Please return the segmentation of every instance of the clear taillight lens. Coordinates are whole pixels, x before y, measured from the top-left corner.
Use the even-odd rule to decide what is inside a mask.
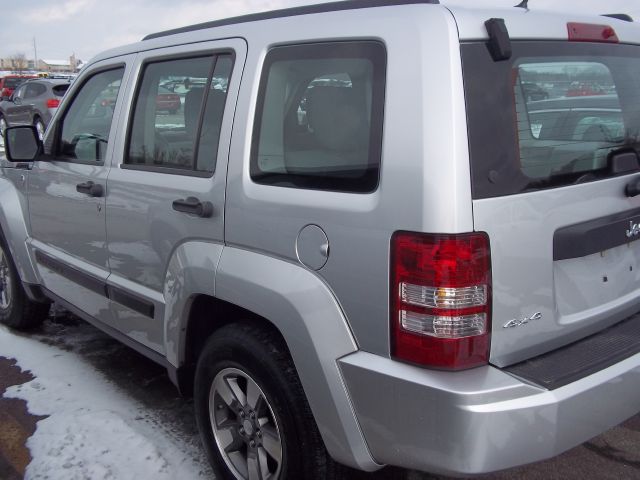
[[[391,321],[392,354],[395,358],[429,367],[456,370],[468,368],[488,363],[491,314],[491,281],[489,239],[485,233],[438,235],[404,232],[398,232],[392,237],[391,256]]]

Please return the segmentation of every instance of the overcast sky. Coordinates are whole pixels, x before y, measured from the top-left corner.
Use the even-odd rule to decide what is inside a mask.
[[[86,0],[21,0],[12,2],[0,14],[0,58],[23,53],[29,58],[34,58],[33,40],[35,36],[38,58],[57,60],[68,59],[71,54],[85,61],[105,49],[137,41],[149,33],[220,18],[311,3],[319,3],[324,0]],[[533,9],[571,10],[583,13],[628,13],[640,21],[640,0],[529,0],[529,6]],[[441,0],[446,4],[461,4],[511,6],[520,0]]]

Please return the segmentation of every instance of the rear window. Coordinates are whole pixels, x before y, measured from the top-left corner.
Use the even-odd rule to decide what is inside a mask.
[[[476,43],[464,44],[462,48],[464,68],[474,198],[486,198],[598,180],[612,176],[611,159],[616,153],[637,149],[640,141],[640,67],[639,50],[637,46],[560,42],[513,42],[513,57],[507,62],[494,62],[484,44]]]
[[[71,84],[62,84],[60,85],[56,85],[52,87],[52,92],[53,90],[54,95],[62,97],[66,92]]]
[[[30,77],[25,78],[15,77],[9,77],[4,79],[4,87],[9,88],[14,88],[19,85],[23,83],[28,78],[32,78]]]

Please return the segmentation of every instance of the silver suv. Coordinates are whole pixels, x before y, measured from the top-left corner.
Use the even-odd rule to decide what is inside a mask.
[[[218,21],[150,35],[137,44],[105,52],[91,61],[71,87],[42,143],[31,126],[6,129],[8,165],[0,181],[0,223],[3,231],[0,319],[11,327],[26,328],[41,322],[49,301],[58,302],[164,366],[182,392],[193,395],[203,443],[220,478],[348,478],[348,467],[369,471],[390,465],[445,474],[480,474],[546,458],[571,448],[640,411],[640,176],[640,28],[616,18],[540,13],[519,8],[499,10],[447,8],[434,0],[349,0]],[[181,105],[168,111],[158,96],[170,84]]]

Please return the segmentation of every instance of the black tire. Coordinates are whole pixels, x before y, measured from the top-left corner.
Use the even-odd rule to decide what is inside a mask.
[[[41,324],[47,316],[50,308],[50,303],[35,302],[29,299],[26,294],[14,263],[6,244],[4,238],[0,237],[0,323],[15,329],[22,330],[27,330],[35,327]]]
[[[249,464],[251,455],[261,455],[267,468],[273,479],[287,480],[319,480],[345,478],[347,469],[335,463],[327,453],[309,407],[295,368],[282,339],[278,334],[257,324],[247,322],[227,325],[216,332],[207,342],[200,356],[196,371],[194,397],[197,422],[207,455],[219,479],[236,479],[245,477],[231,462],[231,455],[223,454],[216,441],[213,424],[220,424],[218,431],[225,430],[226,435],[218,438],[232,438],[235,462]],[[247,393],[248,383],[252,379],[260,390],[255,410],[256,416],[251,416],[250,401],[245,402],[244,408],[236,399],[228,405],[215,386],[220,386],[221,377],[224,385],[244,385]],[[274,441],[274,430],[278,434],[281,456],[278,464],[278,455],[270,456],[268,452],[275,449],[265,447],[269,436]],[[260,423],[253,424],[251,418],[261,418]],[[258,447],[250,448],[251,441],[258,442]],[[239,455],[244,455],[245,460],[237,460]],[[214,421],[209,415],[213,409]],[[216,404],[214,408],[210,409],[210,403]],[[268,427],[273,434],[268,435]],[[247,374],[249,381],[242,376]]]

